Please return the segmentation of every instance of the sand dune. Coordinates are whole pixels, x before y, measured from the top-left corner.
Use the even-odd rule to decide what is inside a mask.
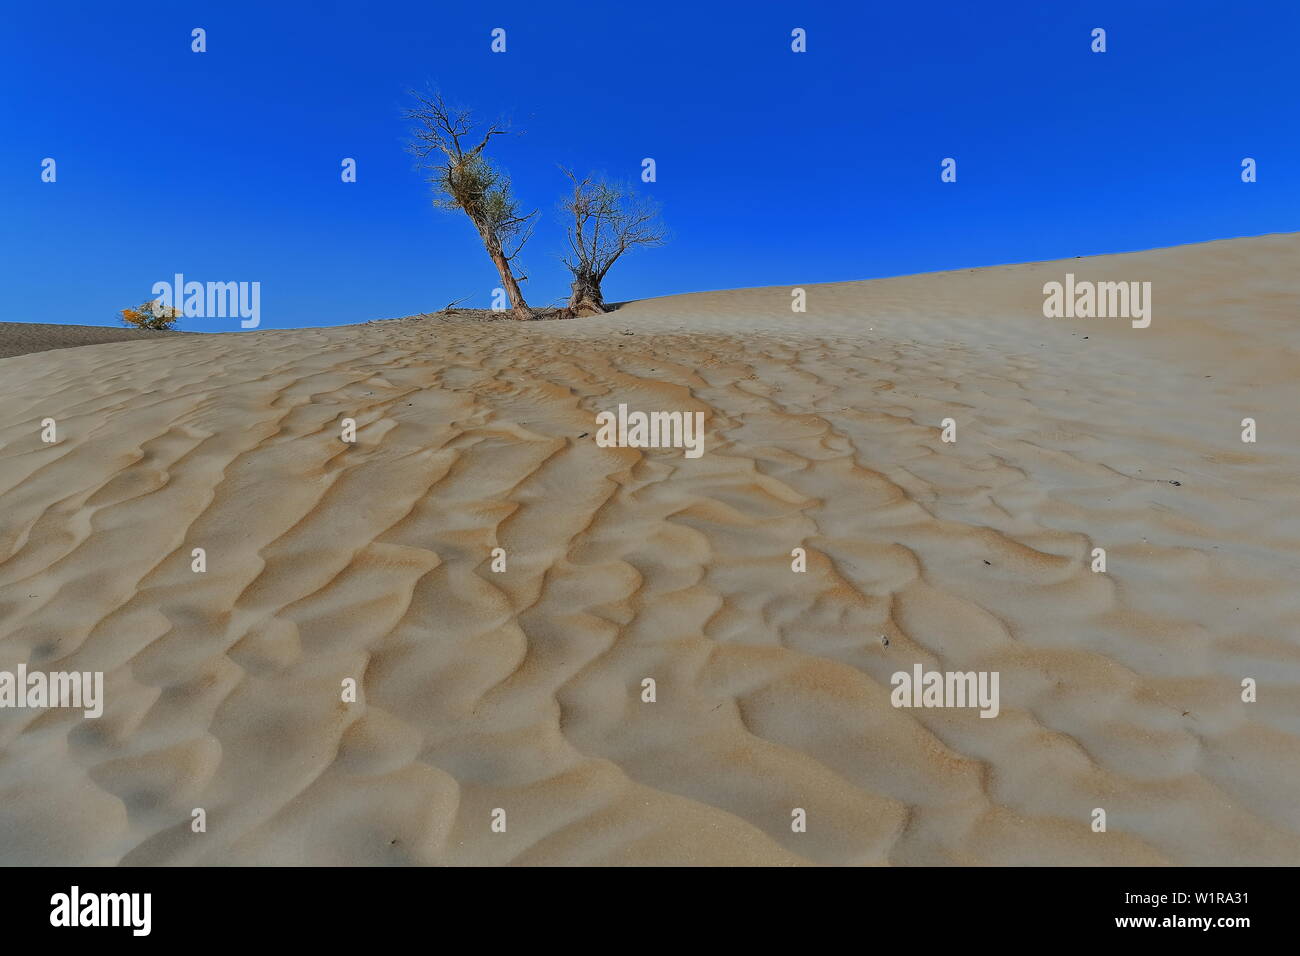
[[[136,341],[144,339],[173,336],[184,333],[169,331],[147,330],[127,328],[30,323],[0,322],[0,358],[56,349],[124,341]]]
[[[808,313],[792,314],[790,286],[644,299],[603,318],[531,323],[380,322],[343,328],[155,338],[5,358],[0,368],[0,669],[104,671],[106,706],[97,721],[70,710],[0,709],[0,864],[1300,864],[1300,322],[1300,235],[1282,235],[1096,258],[807,287]],[[1153,282],[1153,321],[1043,318],[1042,284],[1064,276]],[[1000,713],[893,707],[890,675],[915,666],[1000,673]],[[595,413],[618,406],[705,413],[705,453],[597,446]],[[1258,443],[1240,441],[1242,418],[1258,420]],[[59,442],[41,442],[42,419],[56,419]],[[358,422],[355,445],[339,439],[342,418]],[[1093,548],[1107,549],[1106,573],[1089,569]],[[1245,677],[1259,681],[1258,702],[1241,701]],[[942,419],[956,420],[957,442],[941,441]],[[191,571],[192,548],[206,550],[207,571]],[[358,702],[340,699],[346,678],[358,681]],[[808,571],[791,571],[791,550],[802,547]],[[656,680],[656,702],[641,701],[643,678]],[[806,833],[791,830],[793,809],[807,811]],[[206,811],[207,832],[192,832],[193,809]],[[1095,807],[1107,811],[1106,833],[1091,829]]]

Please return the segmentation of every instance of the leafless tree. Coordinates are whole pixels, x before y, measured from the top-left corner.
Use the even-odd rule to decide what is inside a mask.
[[[601,283],[613,264],[628,251],[639,246],[656,246],[664,243],[667,233],[659,218],[659,206],[651,200],[640,197],[628,186],[589,176],[579,179],[571,170],[560,168],[573,184],[573,192],[562,201],[561,207],[572,219],[565,229],[569,252],[562,260],[574,276],[568,308],[574,314],[605,312]]]
[[[417,105],[405,111],[405,116],[414,123],[409,151],[416,156],[420,168],[430,171],[429,181],[435,192],[434,205],[439,208],[463,211],[474,225],[501,278],[516,318],[533,319],[518,283],[527,276],[516,277],[512,263],[532,235],[537,210],[523,215],[508,176],[490,163],[483,153],[493,137],[509,133],[507,126],[494,124],[481,128],[468,109],[450,107],[440,93],[410,92]]]

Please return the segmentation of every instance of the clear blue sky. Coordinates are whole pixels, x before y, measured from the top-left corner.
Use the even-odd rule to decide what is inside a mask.
[[[0,38],[0,270],[5,290],[0,320],[114,325],[118,309],[142,302],[158,280],[260,281],[264,329],[339,324],[432,310],[463,296],[485,308],[499,280],[466,219],[430,207],[427,187],[406,153],[405,89],[430,84],[489,118],[505,113],[525,135],[493,142],[523,201],[545,217],[523,259],[531,304],[548,304],[567,292],[556,203],[564,187],[557,163],[636,180],[643,156],[657,159],[658,182],[639,186],[662,202],[672,244],[634,255],[614,268],[604,290],[611,301],[709,289],[843,280],[1130,250],[1300,228],[1300,3],[1290,0],[1237,3],[1178,0],[840,3],[696,2],[303,3],[181,2],[46,5],[5,0]],[[181,327],[205,331],[238,329],[235,319],[193,319]],[[341,158],[357,159],[358,183],[340,182]],[[942,158],[958,159],[958,182],[940,183]],[[192,27],[207,29],[208,53],[190,52]],[[1256,158],[1259,182],[1242,184],[1239,162]],[[1108,53],[1089,51],[1093,27],[1107,29]],[[790,52],[793,27],[807,29],[808,53]],[[507,53],[489,51],[494,27],[507,29]],[[57,183],[39,180],[44,157],[57,159]]]

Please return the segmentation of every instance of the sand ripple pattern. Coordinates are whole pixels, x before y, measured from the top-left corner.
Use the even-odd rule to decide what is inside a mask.
[[[66,711],[0,710],[0,864],[1300,864],[1300,430],[1294,422],[1296,336],[1260,332],[1295,296],[1241,306],[1242,265],[1218,247],[1202,260],[1121,257],[1140,279],[1212,271],[1217,297],[1167,294],[1150,336],[1034,318],[1047,265],[810,288],[810,314],[790,316],[788,288],[637,302],[607,319],[521,325],[395,321],[328,330],[164,338],[3,359],[0,372],[0,669],[104,670],[108,707],[99,721]],[[623,402],[640,409],[704,411],[705,455],[596,447],[594,413]],[[889,676],[918,662],[928,669],[1000,671],[1002,714],[891,708]],[[1255,256],[1296,256],[1296,238],[1256,240]],[[1237,421],[1253,412],[1268,440],[1242,445]],[[39,420],[57,419],[61,442],[41,444]],[[1108,574],[1089,571],[1091,548],[1107,548]],[[1241,678],[1259,680],[1259,703],[1240,701]],[[957,444],[939,441],[942,418],[958,421]],[[356,445],[339,441],[342,418],[358,421]],[[791,573],[792,548],[808,549],[808,572]],[[1108,833],[1090,831],[1092,808],[1107,809]],[[658,702],[641,703],[642,678],[656,678]],[[807,810],[808,832],[791,833],[792,808]],[[191,833],[192,808],[206,809],[208,832]],[[359,703],[339,700],[347,677],[360,684]],[[207,573],[189,570],[193,547],[206,549]],[[489,570],[494,547],[507,551],[507,573]],[[488,827],[496,807],[507,809],[507,833]]]

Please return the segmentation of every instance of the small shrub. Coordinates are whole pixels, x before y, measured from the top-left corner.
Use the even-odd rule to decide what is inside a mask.
[[[172,330],[182,315],[178,309],[162,305],[159,300],[151,300],[144,303],[136,309],[121,309],[122,322],[125,326],[150,330]]]

